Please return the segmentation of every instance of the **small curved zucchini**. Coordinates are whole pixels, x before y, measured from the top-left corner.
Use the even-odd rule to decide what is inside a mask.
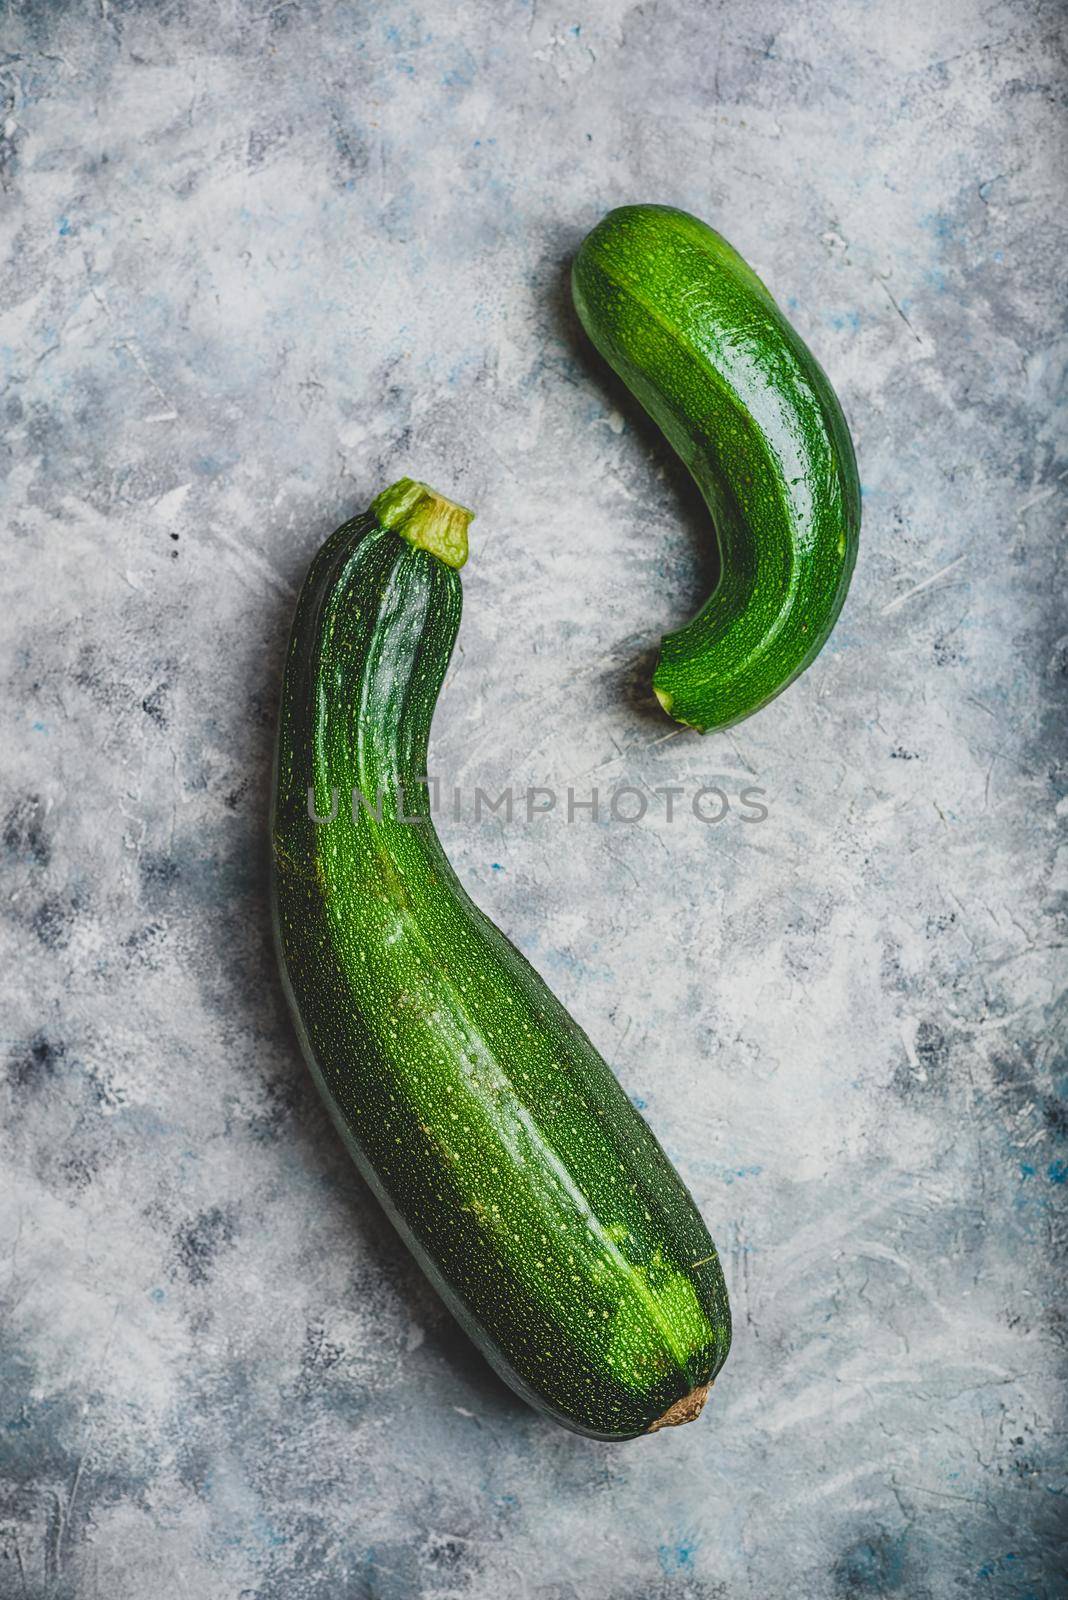
[[[351,1154],[398,1230],[452,1311],[506,1381],[536,1407],[578,1432],[605,1439],[627,1438],[696,1417],[729,1348],[730,1320],[720,1261],[695,1204],[653,1135],[588,1039],[531,967],[463,891],[433,829],[425,770],[431,719],[459,626],[468,513],[406,479],[378,497],[369,513],[339,528],[314,560],[299,598],[285,669],[275,773],[273,887],[275,929],[284,984],[311,1071]]]
[[[723,238],[696,218],[667,206],[639,205],[612,210],[584,240],[573,263],[572,284],[577,312],[593,343],[654,419],[689,469],[709,506],[718,538],[722,573],[714,592],[688,626],[663,638],[652,685],[662,705],[677,720],[704,732],[738,723],[776,696],[813,661],[829,635],[843,604],[855,561],[860,523],[860,496],[853,445],[838,400],[818,363],[782,314],[762,282]]]

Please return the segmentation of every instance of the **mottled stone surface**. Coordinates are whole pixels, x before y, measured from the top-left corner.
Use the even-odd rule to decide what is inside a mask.
[[[1056,1381],[1067,1333],[1056,1285],[1068,1155],[1059,984],[1064,972],[1063,685],[1068,658],[1057,542],[1063,477],[1065,75],[1055,39],[1062,7],[1044,0],[747,0],[747,4],[329,3],[325,0],[7,0],[2,28],[5,420],[1,954],[4,992],[0,1593],[23,1600],[499,1600],[812,1600],[1064,1596],[1065,1454]],[[426,1288],[358,1181],[314,1097],[279,998],[265,903],[265,817],[274,706],[292,597],[312,552],[333,526],[407,471],[476,506],[461,649],[435,725],[435,770],[463,787],[634,785],[650,803],[643,821],[442,819],[457,870],[600,1043],[692,1186],[722,1247],[737,1319],[735,1351],[700,1422],[622,1447],[587,1443],[537,1418],[495,1381]],[[636,199],[670,200],[709,218],[755,263],[833,375],[854,426],[866,492],[862,555],[842,623],[816,666],[778,702],[727,736],[674,734],[647,691],[651,647],[694,608],[709,577],[706,523],[682,472],[582,341],[565,293],[568,254],[605,208]],[[731,810],[713,825],[651,791],[721,786]],[[737,798],[748,784],[766,790],[767,820],[746,823]]]

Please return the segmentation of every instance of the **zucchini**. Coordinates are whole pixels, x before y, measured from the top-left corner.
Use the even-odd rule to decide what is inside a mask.
[[[811,663],[827,640],[844,602],[856,558],[860,521],[860,492],[852,440],[838,400],[821,368],[754,272],[718,233],[685,212],[658,205],[634,205],[613,210],[585,237],[572,266],[573,296],[580,320],[595,346],[662,430],[693,476],[710,510],[718,539],[721,573],[715,590],[688,625],[663,637],[652,686],[662,705],[677,720],[702,732],[731,726],[768,703]]]
[[[586,1036],[527,962],[463,891],[435,833],[425,772],[431,718],[459,627],[468,513],[408,479],[378,496],[369,513],[341,526],[317,554],[301,590],[285,666],[274,783],[272,876],[274,925],[284,985],[309,1067],[352,1157],[443,1299],[504,1379],[533,1405],[579,1433],[602,1439],[624,1439],[696,1416],[730,1345],[729,1310],[717,1253],[694,1202],[647,1126]]]

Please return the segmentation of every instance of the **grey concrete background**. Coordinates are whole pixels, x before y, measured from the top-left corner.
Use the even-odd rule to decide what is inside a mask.
[[[585,3],[9,0],[2,24],[5,444],[3,595],[3,1363],[0,1591],[13,1599],[745,1600],[1064,1595],[1065,1452],[1057,1385],[1067,1331],[1056,1271],[1064,1234],[1066,1083],[1056,996],[1064,973],[1063,684],[1068,658],[1057,542],[1063,473],[1065,84],[1056,5],[1037,0]],[[314,1099],[279,999],[264,901],[265,810],[274,707],[289,611],[308,559],[333,526],[407,471],[476,506],[461,647],[435,726],[435,769],[462,786],[721,785],[732,807],[719,826],[651,804],[642,823],[443,821],[457,870],[600,1043],[692,1185],[724,1254],[737,1317],[735,1350],[701,1423],[621,1447],[572,1438],[515,1402],[459,1336],[364,1192]],[[564,289],[568,254],[605,209],[637,198],[678,202],[719,226],[764,275],[834,378],[855,428],[866,498],[862,556],[842,623],[815,668],[768,710],[725,737],[676,735],[648,697],[650,649],[695,607],[709,574],[707,526],[681,471],[581,340]],[[736,799],[746,784],[767,791],[768,820],[744,823]]]

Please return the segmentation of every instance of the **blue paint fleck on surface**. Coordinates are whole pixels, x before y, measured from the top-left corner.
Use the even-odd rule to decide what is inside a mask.
[[[667,1575],[692,1572],[694,1568],[695,1545],[686,1539],[672,1544],[660,1544],[658,1555],[661,1570]]]

